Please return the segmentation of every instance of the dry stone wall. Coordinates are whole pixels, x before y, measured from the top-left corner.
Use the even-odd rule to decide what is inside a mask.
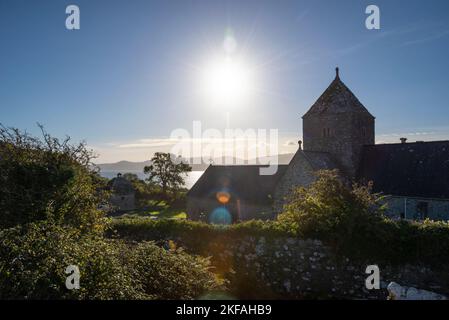
[[[389,294],[387,288],[388,284],[393,281],[405,285],[448,295],[449,281],[446,271],[436,271],[424,266],[415,266],[407,265],[399,266],[379,265],[380,271],[380,289],[368,290],[365,285],[365,281],[368,276],[365,272],[368,265],[376,264],[376,261],[357,262],[350,259],[336,255],[333,250],[318,240],[305,240],[294,238],[286,238],[268,239],[264,237],[249,236],[235,241],[222,241],[218,239],[205,247],[204,252],[194,252],[210,257],[218,271],[231,280],[234,286],[247,287],[247,292],[243,292],[243,298],[276,298],[295,299],[308,298],[341,299],[387,299]],[[182,245],[182,239],[175,239],[175,243]]]

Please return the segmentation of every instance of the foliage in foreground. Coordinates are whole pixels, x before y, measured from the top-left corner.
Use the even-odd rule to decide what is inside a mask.
[[[52,137],[41,127],[43,137],[36,137],[13,128],[6,128],[0,124],[0,229],[36,221],[49,220],[55,223],[74,226],[90,231],[102,228],[102,212],[97,209],[107,195],[101,192],[103,181],[93,169],[91,161],[94,155],[84,143],[72,144],[69,137],[63,140]]]
[[[125,244],[123,241],[107,239],[93,235],[82,235],[79,230],[45,223],[38,223],[0,231],[0,299],[193,299],[220,287],[220,283],[210,269],[209,261],[205,258],[188,255],[181,250],[166,250],[150,242],[142,242],[136,245]],[[65,286],[66,277],[65,270],[68,265],[78,265],[81,275],[79,290],[68,290]]]
[[[383,215],[385,201],[383,196],[371,193],[371,185],[365,186],[355,185],[349,186],[339,176],[337,171],[324,171],[318,172],[316,181],[307,188],[301,187],[294,190],[284,208],[284,212],[278,216],[279,222],[290,226],[296,230],[300,236],[319,239],[330,245],[340,253],[351,257],[390,263],[425,263],[441,267],[449,261],[449,223],[432,221],[416,222],[392,220]]]
[[[405,264],[425,264],[437,267],[443,267],[449,263],[449,222],[436,222],[427,220],[423,222],[397,221],[375,214],[374,216],[362,217],[351,219],[332,219],[326,222],[322,222],[322,226],[312,227],[307,224],[294,223],[283,218],[278,221],[249,221],[236,224],[225,227],[187,220],[155,220],[141,217],[131,218],[113,219],[111,226],[112,231],[109,236],[119,237],[129,241],[154,241],[163,243],[167,240],[173,240],[191,253],[214,256],[219,253],[223,244],[237,243],[246,237],[263,237],[268,240],[284,239],[298,237],[304,239],[316,239],[321,240],[333,249],[338,256],[347,257],[358,260],[396,265]]]
[[[112,220],[108,234],[111,237],[117,237],[131,241],[155,241],[171,239],[176,241],[182,246],[186,247],[192,252],[208,255],[207,251],[210,249],[210,244],[215,242],[230,242],[239,241],[246,236],[273,238],[292,237],[296,236],[296,231],[275,221],[270,221],[254,220],[226,226],[209,224],[202,222],[193,221],[182,219],[166,219],[154,220],[150,218],[142,217],[126,217],[124,218],[116,218]]]
[[[280,223],[292,226],[300,235],[323,240],[337,248],[357,251],[359,245],[365,250],[366,239],[372,234],[373,230],[378,231],[384,220],[383,214],[382,197],[376,194],[372,194],[370,186],[363,186],[355,185],[351,186],[338,175],[338,170],[324,170],[318,172],[316,180],[308,187],[297,187],[288,197],[282,213],[277,217]]]

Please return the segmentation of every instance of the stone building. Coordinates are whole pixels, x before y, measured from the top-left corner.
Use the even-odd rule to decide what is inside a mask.
[[[111,192],[111,195],[109,201],[110,205],[112,205],[114,211],[127,211],[136,209],[135,190],[131,182],[125,178],[119,173],[116,178],[114,178],[108,183],[108,187]]]
[[[388,214],[396,218],[449,220],[449,141],[421,142],[408,143],[404,137],[398,144],[375,144],[375,118],[340,79],[338,68],[334,80],[303,117],[303,148],[300,140],[298,150],[288,165],[280,167],[274,176],[259,176],[259,166],[210,166],[189,192],[187,199],[188,204],[187,213],[189,218],[194,219],[202,218],[214,222],[217,216],[228,215],[227,221],[235,221],[263,217],[272,218],[281,210],[286,196],[296,187],[309,185],[315,178],[314,171],[325,169],[337,169],[347,179],[364,183],[372,182],[374,192],[381,192],[388,196]],[[228,196],[221,199],[222,193]]]

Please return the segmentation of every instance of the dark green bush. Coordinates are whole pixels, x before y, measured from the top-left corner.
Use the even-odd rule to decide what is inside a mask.
[[[357,230],[370,228],[374,224],[382,219],[381,211],[381,207],[378,203],[376,196],[371,194],[368,187],[355,186],[351,188],[339,177],[337,171],[322,171],[317,174],[317,180],[308,187],[299,187],[293,191],[289,197],[282,213],[277,217],[281,223],[289,225],[298,230],[301,236],[323,239],[331,242],[342,243],[348,241],[354,234]]]
[[[192,256],[178,250],[165,250],[151,243],[142,243],[136,246],[127,244],[119,240],[106,239],[98,236],[82,234],[79,230],[46,223],[33,224],[0,231],[0,299],[192,299],[219,287],[220,283],[209,269],[209,263],[207,259]],[[79,290],[68,290],[65,286],[65,268],[69,265],[78,265],[81,275]]]
[[[42,129],[42,137],[35,137],[15,129],[6,128],[0,125],[0,229],[36,221],[49,220],[59,224],[71,225],[89,231],[102,228],[102,212],[97,209],[106,196],[102,191],[102,181],[93,169],[91,161],[93,157],[92,151],[88,150],[84,143],[72,144],[69,137],[62,141],[52,137]]]
[[[449,224],[444,222],[435,222],[429,221],[421,222],[399,221],[391,220],[383,215],[383,197],[371,193],[370,186],[348,185],[339,177],[336,171],[322,171],[318,173],[317,180],[307,188],[300,187],[293,191],[282,213],[278,217],[279,223],[287,225],[296,230],[301,237],[319,239],[331,246],[342,256],[372,261],[398,264],[405,263],[419,263],[430,264],[440,267],[449,262]]]
[[[177,240],[180,245],[187,248],[193,252],[208,255],[207,251],[210,249],[210,244],[217,242],[224,242],[228,243],[238,241],[244,237],[251,236],[255,237],[262,236],[269,238],[287,237],[296,235],[295,231],[288,226],[281,224],[276,221],[266,221],[254,220],[226,226],[218,225],[213,225],[201,222],[180,219],[178,220],[167,219],[155,220],[143,217],[138,217],[134,218],[121,218],[113,219],[111,223],[111,228],[108,234],[110,237],[115,236],[129,240],[136,241],[154,241],[172,239]]]
[[[106,240],[95,236],[82,236],[78,230],[44,223],[38,223],[4,230],[0,232],[0,298],[5,299],[104,299],[137,298],[145,297],[135,288],[135,281],[123,267],[127,253],[127,248],[122,242]],[[81,275],[81,288],[77,290],[68,290],[65,286],[65,268],[69,265],[78,265]]]
[[[186,253],[181,249],[171,248],[169,253],[164,249],[150,242],[141,242],[132,251],[131,258],[127,263],[132,265],[132,273],[135,279],[137,279],[144,292],[159,299],[191,299],[200,297],[210,292],[221,289],[221,282],[213,273],[208,271],[210,267],[209,259],[198,256],[194,257]]]

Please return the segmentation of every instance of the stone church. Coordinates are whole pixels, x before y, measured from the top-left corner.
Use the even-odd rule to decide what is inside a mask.
[[[395,218],[449,220],[449,141],[415,142],[407,142],[407,138],[401,138],[399,143],[387,144],[375,144],[375,118],[340,79],[337,67],[335,78],[326,90],[303,116],[303,142],[299,141],[298,150],[288,165],[279,165],[277,173],[269,176],[259,174],[259,165],[236,165],[226,166],[210,165],[187,195],[187,214],[189,219],[210,221],[216,223],[229,223],[256,218],[272,219],[281,211],[285,197],[295,187],[309,185],[315,178],[314,171],[326,169],[338,169],[346,178],[363,183],[372,182],[374,191],[388,195],[388,207],[387,214]]]

